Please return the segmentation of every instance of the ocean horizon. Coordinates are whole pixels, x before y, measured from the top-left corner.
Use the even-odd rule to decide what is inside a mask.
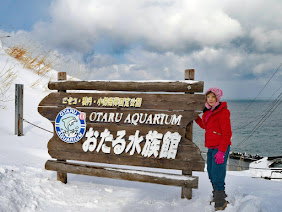
[[[282,156],[282,106],[281,101],[274,105],[275,100],[270,100],[258,99],[254,101],[250,99],[244,99],[230,100],[224,99],[221,101],[227,102],[228,108],[231,114],[232,140],[231,138],[232,144],[230,150],[232,152],[236,152],[247,153],[252,155],[269,156]],[[198,145],[201,151],[207,152],[207,148],[204,145],[204,132],[194,121],[193,134],[193,142]]]

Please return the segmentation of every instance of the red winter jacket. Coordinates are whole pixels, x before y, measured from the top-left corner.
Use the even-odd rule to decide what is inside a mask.
[[[218,146],[218,150],[221,151],[225,152],[229,144],[230,146],[231,144],[231,137],[232,135],[230,119],[230,112],[227,108],[227,103],[225,102],[220,102],[222,103],[218,106],[217,106],[208,119],[206,123],[204,121],[207,114],[209,110],[204,111],[204,113],[202,117],[202,120],[198,115],[198,117],[195,121],[201,128],[205,129],[205,147],[211,148],[214,147]]]

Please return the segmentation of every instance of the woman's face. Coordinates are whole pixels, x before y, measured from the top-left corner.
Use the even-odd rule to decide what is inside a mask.
[[[211,93],[207,95],[207,102],[212,108],[214,106],[217,101],[215,94]]]

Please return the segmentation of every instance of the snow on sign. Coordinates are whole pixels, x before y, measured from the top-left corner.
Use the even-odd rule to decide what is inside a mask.
[[[49,170],[54,170],[58,172],[58,179],[66,183],[66,173],[84,174],[98,176],[157,183],[168,185],[174,185],[192,188],[197,188],[198,179],[194,177],[192,181],[169,181],[147,175],[142,176],[85,165],[74,164],[66,161],[71,160],[146,167],[183,170],[183,173],[189,173],[193,170],[198,171],[204,171],[204,162],[199,149],[192,141],[192,131],[193,121],[204,107],[205,99],[203,94],[184,93],[184,88],[188,92],[203,92],[203,82],[190,81],[182,82],[120,82],[70,81],[59,82],[49,83],[49,87],[60,92],[51,93],[42,100],[38,107],[39,113],[53,123],[55,131],[53,136],[48,143],[48,152],[52,158],[57,159],[47,161],[45,167]],[[69,92],[65,90],[99,90],[99,92]],[[183,93],[165,93],[166,91],[181,92]],[[163,93],[155,93],[161,91]]]

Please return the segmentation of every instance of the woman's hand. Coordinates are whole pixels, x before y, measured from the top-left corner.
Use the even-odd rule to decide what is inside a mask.
[[[215,162],[218,164],[223,164],[224,162],[224,158],[225,152],[219,151],[215,154],[214,159],[215,157]]]

